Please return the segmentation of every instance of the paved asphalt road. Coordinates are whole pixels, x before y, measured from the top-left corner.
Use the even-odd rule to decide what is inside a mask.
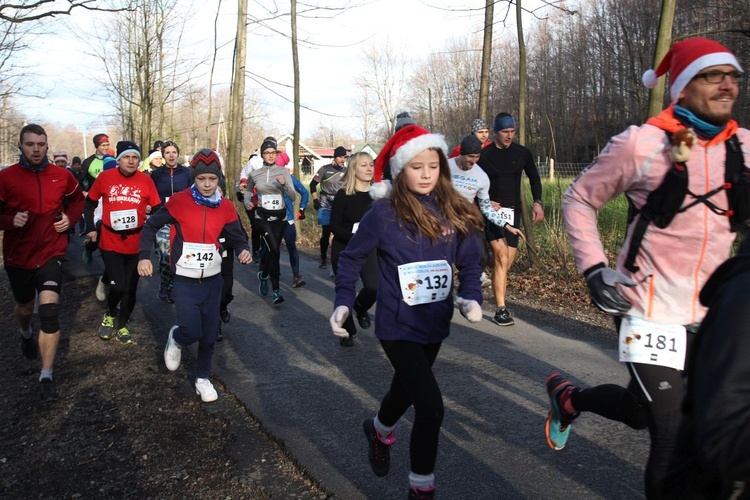
[[[575,321],[568,322],[564,331],[536,328],[534,311],[516,317],[516,326],[502,328],[489,321],[490,308],[485,306],[485,320],[477,325],[470,324],[455,312],[451,335],[444,343],[434,368],[443,393],[446,409],[435,473],[438,496],[447,499],[485,498],[490,499],[624,499],[643,498],[642,472],[647,458],[648,434],[588,413],[575,422],[567,448],[555,453],[546,446],[543,427],[549,404],[543,381],[553,371],[562,371],[580,385],[627,382],[627,371],[616,359],[614,331],[611,340],[581,335]],[[393,371],[371,330],[360,331],[354,347],[342,348],[327,326],[334,292],[330,269],[321,270],[311,256],[301,255],[302,273],[308,285],[293,290],[286,251],[282,255],[282,290],[287,300],[277,307],[258,293],[257,265],[235,265],[235,300],[230,306],[231,322],[224,326],[225,341],[217,345],[213,371],[296,460],[329,491],[339,499],[404,499],[408,488],[409,438],[413,413],[410,409],[397,426],[390,473],[385,479],[374,476],[367,462],[367,446],[361,427],[363,419],[374,416]],[[159,278],[153,277],[139,283],[139,302],[154,327],[167,331],[174,319],[174,308],[155,299]]]

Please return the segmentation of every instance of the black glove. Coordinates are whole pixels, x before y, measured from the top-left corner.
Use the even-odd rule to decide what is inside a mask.
[[[305,208],[300,208],[297,215],[297,219],[300,220],[304,220],[306,216],[305,213]]]
[[[321,206],[320,201],[319,199],[314,199],[313,201],[313,205],[316,211],[320,210]]]
[[[631,303],[620,294],[616,287],[617,284],[630,287],[638,285],[635,281],[621,273],[615,270],[603,266],[594,268],[586,273],[586,279],[589,290],[594,303],[597,307],[608,314],[619,315],[626,313],[631,307]]]
[[[241,202],[245,201],[244,200],[244,193],[240,191],[237,191],[236,194],[237,200]]]

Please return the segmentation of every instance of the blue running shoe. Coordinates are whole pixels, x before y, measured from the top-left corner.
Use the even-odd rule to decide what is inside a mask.
[[[554,373],[547,378],[546,385],[547,391],[550,398],[551,408],[547,417],[545,425],[545,431],[547,444],[554,450],[559,451],[565,447],[570,431],[570,426],[573,420],[578,417],[579,413],[571,414],[564,413],[560,405],[559,397],[567,388],[574,388],[570,382],[562,377],[559,373]]]
[[[268,277],[267,275],[264,279],[263,275],[263,271],[259,271],[258,273],[259,285],[259,293],[264,296],[267,296],[269,291],[268,286]]]

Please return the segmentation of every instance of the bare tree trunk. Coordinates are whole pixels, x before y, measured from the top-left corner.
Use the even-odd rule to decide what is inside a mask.
[[[522,21],[522,0],[516,0],[516,12],[519,55],[519,105],[517,127],[517,136],[521,145],[525,145],[526,141],[525,118],[526,114],[527,74],[526,50],[525,46]],[[527,209],[522,210],[522,219],[528,245],[533,249],[536,249],[532,228],[532,222]],[[532,266],[538,265],[539,261],[537,254],[533,252],[528,252]],[[521,203],[524,208],[528,206],[526,194],[526,189],[521,189]]]
[[[238,15],[233,77],[231,99],[231,107],[229,111],[230,119],[230,139],[227,154],[227,163],[225,167],[227,179],[227,194],[233,197],[234,187],[240,168],[242,153],[242,134],[244,114],[245,76],[246,57],[247,9],[248,0],[238,0]]]
[[[662,8],[655,52],[653,69],[655,69],[669,49],[672,41],[672,31],[676,4],[676,0],[662,0]],[[662,110],[664,99],[664,79],[660,79],[659,83],[650,92],[648,110],[648,116],[652,117],[658,114]]]
[[[221,0],[218,1],[218,2],[214,24],[214,49],[212,58],[212,62],[209,81],[208,104],[208,117],[206,125],[206,134],[208,146],[211,147],[211,137],[210,130],[212,121],[213,89],[213,80],[218,48],[217,45],[217,27],[221,4]],[[216,146],[218,147],[218,142]]]
[[[294,90],[294,118],[293,141],[293,151],[291,155],[287,152],[293,162],[293,172],[296,178],[300,178],[299,154],[300,130],[300,78],[297,33],[297,7],[296,0],[291,0],[291,31],[293,66]]]
[[[482,54],[478,117],[482,119],[488,119],[489,80],[491,61],[494,8],[494,0],[486,0],[484,28],[484,36]]]

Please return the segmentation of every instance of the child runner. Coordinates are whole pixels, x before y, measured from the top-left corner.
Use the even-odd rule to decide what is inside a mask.
[[[434,498],[434,471],[440,430],[444,413],[442,396],[432,369],[442,342],[448,336],[453,310],[453,264],[457,267],[459,280],[457,304],[462,314],[471,322],[481,322],[480,253],[475,232],[482,224],[479,214],[453,187],[445,153],[447,146],[441,135],[432,134],[417,125],[408,125],[394,134],[381,151],[375,166],[375,180],[384,180],[371,187],[373,199],[389,197],[375,202],[360,223],[357,231],[339,257],[334,308],[330,321],[334,335],[343,338],[350,336],[343,326],[355,303],[356,283],[360,271],[373,250],[377,250],[378,268],[377,313],[375,333],[395,371],[390,387],[375,417],[364,420],[363,427],[369,446],[369,463],[377,476],[385,476],[389,471],[391,446],[395,440],[393,430],[397,421],[410,406],[414,405],[415,415],[410,444],[409,498]]]
[[[343,186],[336,194],[333,199],[330,221],[330,227],[333,234],[333,242],[331,248],[331,261],[334,274],[336,274],[340,255],[356,232],[363,216],[370,208],[372,201],[369,191],[373,182],[374,166],[372,157],[367,152],[358,152],[349,157],[347,168],[343,180]],[[363,286],[354,302],[354,313],[362,330],[372,326],[368,311],[375,302],[377,289],[377,263],[376,252],[372,251],[359,273]],[[342,346],[353,346],[357,331],[352,317],[348,316],[344,326],[350,337],[339,339]]]
[[[191,164],[194,183],[189,189],[174,194],[163,208],[151,216],[144,227],[139,250],[138,273],[142,276],[151,276],[153,270],[150,258],[157,231],[166,224],[173,224],[174,230],[170,232],[170,249],[174,275],[175,308],[178,323],[170,329],[164,353],[165,364],[170,371],[176,371],[181,362],[181,347],[198,342],[195,389],[203,402],[213,402],[219,397],[208,378],[220,319],[219,312],[223,281],[221,275],[222,249],[219,243],[219,235],[223,232],[228,242],[234,249],[239,261],[244,264],[252,262],[247,240],[243,233],[233,204],[216,190],[222,175],[220,161],[214,151],[203,148],[194,154]]]

